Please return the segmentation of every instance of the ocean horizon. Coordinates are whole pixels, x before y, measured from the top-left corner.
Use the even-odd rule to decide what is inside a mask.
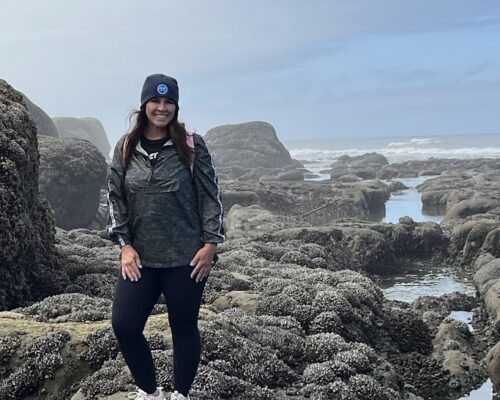
[[[321,179],[329,179],[329,175],[321,174],[320,171],[330,169],[331,164],[337,160],[341,155],[358,156],[370,152],[376,152],[384,155],[390,163],[394,163],[412,160],[426,160],[430,158],[455,158],[460,159],[483,158],[500,158],[500,133],[490,134],[458,135],[434,135],[414,137],[408,136],[378,137],[360,137],[299,140],[284,140],[283,143],[293,158],[302,162],[307,169],[319,175]]]

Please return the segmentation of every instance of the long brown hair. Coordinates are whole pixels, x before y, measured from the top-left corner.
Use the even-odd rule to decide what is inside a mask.
[[[140,109],[132,112],[129,117],[129,121],[131,128],[124,141],[122,151],[122,162],[124,169],[127,169],[130,162],[130,158],[133,150],[147,126],[148,120],[145,110],[145,104]],[[179,155],[185,164],[189,167],[191,161],[194,155],[194,151],[187,145],[186,138],[187,132],[185,126],[185,124],[178,121],[178,114],[179,108],[176,104],[176,110],[173,118],[167,127],[167,138],[172,140]]]

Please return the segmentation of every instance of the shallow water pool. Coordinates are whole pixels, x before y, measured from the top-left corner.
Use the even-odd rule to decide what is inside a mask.
[[[472,295],[476,293],[473,285],[471,272],[445,266],[430,266],[424,262],[409,266],[404,276],[395,276],[384,278],[377,283],[383,289],[385,297],[391,300],[397,300],[412,303],[418,296],[438,296],[456,291]],[[414,188],[429,177],[397,179],[410,188],[398,193],[393,193],[386,203],[386,215],[380,222],[397,223],[400,217],[408,216],[417,222],[431,221],[439,223],[443,220],[443,215],[426,215],[422,213],[421,194]],[[493,398],[493,385],[489,378],[482,386],[457,400],[489,400]],[[459,310],[451,312],[450,317],[466,322],[472,331],[472,313]]]
[[[430,215],[422,213],[421,193],[417,191],[416,186],[432,176],[424,176],[426,177],[408,178],[395,179],[410,188],[399,192],[392,193],[389,200],[385,204],[385,217],[380,221],[387,223],[397,223],[400,217],[407,216],[411,217],[415,222],[421,222],[430,221],[440,223],[444,217],[443,215]],[[388,181],[383,182],[388,183]]]
[[[404,301],[410,303],[420,296],[440,296],[446,293],[459,292],[466,293],[471,295],[475,295],[475,289],[472,282],[472,273],[468,271],[451,268],[444,266],[429,266],[423,262],[413,264],[407,268],[405,275],[385,277],[377,282],[384,292],[385,297],[391,300],[395,300]]]

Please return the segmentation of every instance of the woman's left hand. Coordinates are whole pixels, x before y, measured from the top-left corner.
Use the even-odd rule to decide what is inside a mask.
[[[190,264],[190,265],[194,267],[191,273],[190,277],[195,279],[197,283],[205,278],[209,275],[213,258],[214,256],[217,245],[214,243],[205,243],[203,247],[198,250]]]

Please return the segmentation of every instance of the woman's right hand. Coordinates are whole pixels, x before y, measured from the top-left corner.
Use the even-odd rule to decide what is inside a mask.
[[[141,276],[139,268],[142,268],[141,261],[139,255],[136,251],[132,246],[128,244],[121,248],[121,270],[123,279],[126,281],[127,277],[132,281],[137,281]]]

